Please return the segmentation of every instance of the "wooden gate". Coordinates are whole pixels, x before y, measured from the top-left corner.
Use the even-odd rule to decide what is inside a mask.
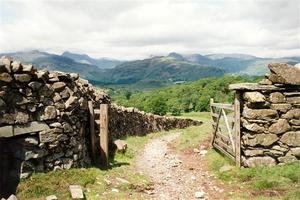
[[[92,157],[94,164],[96,161],[96,156],[97,158],[96,151],[98,145],[98,148],[99,146],[101,163],[100,164],[106,167],[109,165],[109,160],[108,162],[109,157],[108,152],[108,105],[106,104],[100,104],[100,108],[98,109],[94,109],[93,106],[93,102],[89,100],[88,105],[89,109],[90,129],[90,137],[91,143]],[[99,127],[97,128],[99,135],[100,141],[96,141],[96,132],[95,127]]]
[[[237,97],[234,104],[217,103],[216,104],[212,98],[210,102],[213,131],[212,146],[227,156],[235,162],[237,166],[240,166],[240,159],[241,161],[240,154],[240,106]]]

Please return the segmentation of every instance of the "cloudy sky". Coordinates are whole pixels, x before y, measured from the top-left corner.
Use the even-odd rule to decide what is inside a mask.
[[[138,0],[134,1],[98,0],[67,0],[63,1],[53,0],[0,0],[0,52],[7,52],[37,49],[55,53],[61,53],[66,50],[81,53],[85,53],[95,57],[109,57],[125,59],[133,59],[147,57],[151,55],[163,55],[169,52],[210,54],[208,53],[245,53],[265,57],[300,56],[300,0],[181,0]]]

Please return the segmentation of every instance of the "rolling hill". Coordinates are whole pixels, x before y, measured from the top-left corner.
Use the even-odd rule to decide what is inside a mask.
[[[114,68],[105,70],[103,74],[99,74],[100,81],[101,79],[103,83],[110,84],[133,84],[162,83],[172,83],[178,81],[192,81],[207,77],[221,76],[224,75],[224,70],[215,67],[207,66],[203,66],[199,64],[185,61],[180,58],[175,58],[171,56],[164,57],[155,57],[142,60],[131,61],[122,63]]]

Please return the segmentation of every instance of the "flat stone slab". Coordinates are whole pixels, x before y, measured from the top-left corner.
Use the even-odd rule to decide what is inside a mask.
[[[3,137],[12,137],[13,135],[13,126],[2,126],[4,127],[0,127],[0,138]]]
[[[235,84],[230,84],[229,87],[230,90],[247,90],[251,91],[260,90],[272,90],[276,91],[281,90],[285,90],[285,88],[278,87],[274,85],[261,85],[257,83],[239,83]]]
[[[41,131],[48,130],[50,129],[48,125],[44,122],[34,121],[29,123],[28,123],[24,125],[15,125],[14,128],[14,135],[20,135],[35,132]]]
[[[72,199],[84,199],[83,191],[82,190],[80,185],[70,185],[69,188],[71,195]]]

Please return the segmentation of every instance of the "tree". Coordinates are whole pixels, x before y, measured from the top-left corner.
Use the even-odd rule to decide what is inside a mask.
[[[164,115],[166,114],[168,109],[167,106],[165,99],[161,96],[153,96],[152,98],[148,99],[145,105],[145,110],[146,112],[150,112],[159,115]]]

